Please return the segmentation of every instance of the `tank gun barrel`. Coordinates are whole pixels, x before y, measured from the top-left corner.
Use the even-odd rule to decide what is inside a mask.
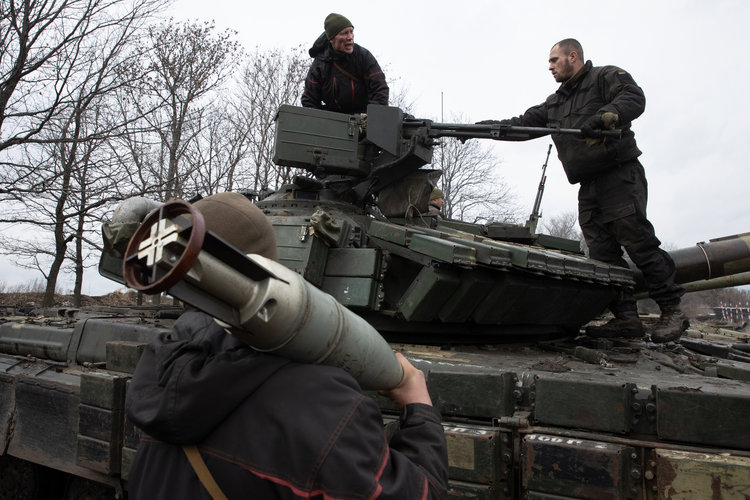
[[[397,386],[403,375],[402,369],[391,348],[375,329],[328,294],[316,288],[295,272],[274,261],[259,255],[245,255],[206,230],[202,215],[188,203],[178,200],[166,204],[149,214],[130,240],[123,263],[123,274],[128,287],[150,294],[164,291],[216,318],[229,332],[257,350],[274,353],[299,362],[330,365],[345,369],[366,389],[389,389]]]
[[[712,239],[707,242],[699,242],[694,246],[671,251],[669,253],[675,263],[676,270],[675,277],[675,282],[679,284],[688,284],[689,291],[733,286],[744,284],[741,280],[724,278],[736,275],[744,277],[750,269],[750,233],[741,234]],[[629,266],[634,272],[636,283],[635,288],[640,297],[645,297],[647,293],[647,285],[642,274],[630,261]]]

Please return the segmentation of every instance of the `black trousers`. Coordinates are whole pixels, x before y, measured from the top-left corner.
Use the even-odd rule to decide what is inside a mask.
[[[669,254],[660,248],[660,242],[646,214],[647,198],[647,183],[643,166],[635,159],[611,169],[595,179],[581,183],[578,196],[579,206],[579,222],[592,258],[614,265],[629,267],[623,257],[623,247],[629,257],[642,272],[649,288],[650,296],[661,306],[679,304],[680,298],[685,292],[684,288],[674,283],[675,265]],[[635,301],[631,293],[626,293],[610,306],[614,314],[636,310]]]

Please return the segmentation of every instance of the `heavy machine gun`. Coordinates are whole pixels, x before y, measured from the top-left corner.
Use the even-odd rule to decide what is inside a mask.
[[[551,127],[524,127],[501,124],[468,124],[440,123],[411,117],[397,107],[370,104],[365,115],[348,115],[286,105],[281,106],[277,115],[276,148],[273,161],[280,165],[305,169],[328,186],[334,186],[341,197],[358,206],[370,202],[372,197],[414,173],[432,161],[433,148],[439,138],[456,138],[463,141],[474,138],[508,141],[522,140],[552,134],[582,135],[580,130]],[[620,130],[602,131],[603,137],[618,138]]]

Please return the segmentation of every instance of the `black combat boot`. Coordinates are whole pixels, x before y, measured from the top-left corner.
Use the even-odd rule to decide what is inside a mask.
[[[682,312],[679,303],[675,305],[666,305],[660,306],[661,311],[661,315],[659,320],[651,333],[651,338],[654,343],[663,343],[678,340],[682,334],[689,326],[689,321]]]
[[[585,329],[587,335],[594,338],[612,338],[616,337],[625,338],[638,338],[643,337],[645,331],[642,323],[638,315],[637,311],[623,311],[615,313],[615,317],[603,325],[595,326],[589,326]]]

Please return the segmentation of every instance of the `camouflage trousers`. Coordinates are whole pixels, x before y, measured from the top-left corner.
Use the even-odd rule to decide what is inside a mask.
[[[581,183],[578,196],[579,206],[579,222],[592,258],[614,265],[629,267],[624,258],[623,249],[643,274],[649,288],[650,296],[661,306],[678,304],[685,290],[674,283],[675,265],[670,255],[659,247],[661,243],[646,215],[647,197],[647,182],[643,166],[635,159],[623,164],[592,180]],[[613,313],[636,310],[636,304],[632,294],[625,293],[610,306]]]

